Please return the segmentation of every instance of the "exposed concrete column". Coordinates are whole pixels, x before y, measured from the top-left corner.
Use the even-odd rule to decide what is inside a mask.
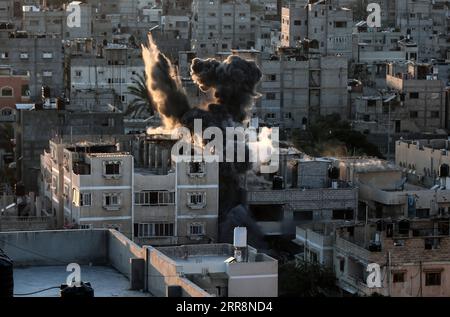
[[[162,172],[163,174],[167,174],[168,168],[169,150],[167,148],[163,148],[162,151]]]
[[[148,166],[149,162],[148,151],[148,145],[147,141],[144,141],[143,144],[143,162],[142,162],[145,167]]]
[[[147,151],[148,163],[148,167],[152,168],[154,163],[154,144],[152,143],[148,143]]]

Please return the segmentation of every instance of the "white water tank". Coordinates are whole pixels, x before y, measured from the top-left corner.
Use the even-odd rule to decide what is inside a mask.
[[[234,242],[233,244],[235,248],[243,248],[247,247],[247,228],[245,227],[235,227],[234,230]]]

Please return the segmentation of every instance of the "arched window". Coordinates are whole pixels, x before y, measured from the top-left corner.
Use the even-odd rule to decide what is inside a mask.
[[[14,113],[13,112],[11,108],[5,108],[1,110],[1,115],[4,116],[10,116]]]
[[[13,88],[6,86],[7,87],[2,87],[1,90],[1,96],[4,97],[12,97],[13,95]]]

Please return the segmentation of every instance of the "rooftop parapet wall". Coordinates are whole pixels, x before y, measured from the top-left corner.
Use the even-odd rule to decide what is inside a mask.
[[[13,261],[16,266],[33,266],[66,265],[73,262],[81,265],[86,264],[105,265],[108,261],[107,236],[110,231],[104,230],[56,230],[54,231],[33,231],[11,232],[4,232],[0,233],[0,248],[4,250]]]

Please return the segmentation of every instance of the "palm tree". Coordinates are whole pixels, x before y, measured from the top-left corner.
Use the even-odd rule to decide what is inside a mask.
[[[147,89],[146,82],[146,77],[145,72],[141,74],[136,74],[134,79],[132,79],[133,85],[128,87],[128,92],[135,97],[130,103],[125,114],[133,117],[137,117],[143,113],[147,112],[149,116],[154,116],[154,104],[152,99]]]

